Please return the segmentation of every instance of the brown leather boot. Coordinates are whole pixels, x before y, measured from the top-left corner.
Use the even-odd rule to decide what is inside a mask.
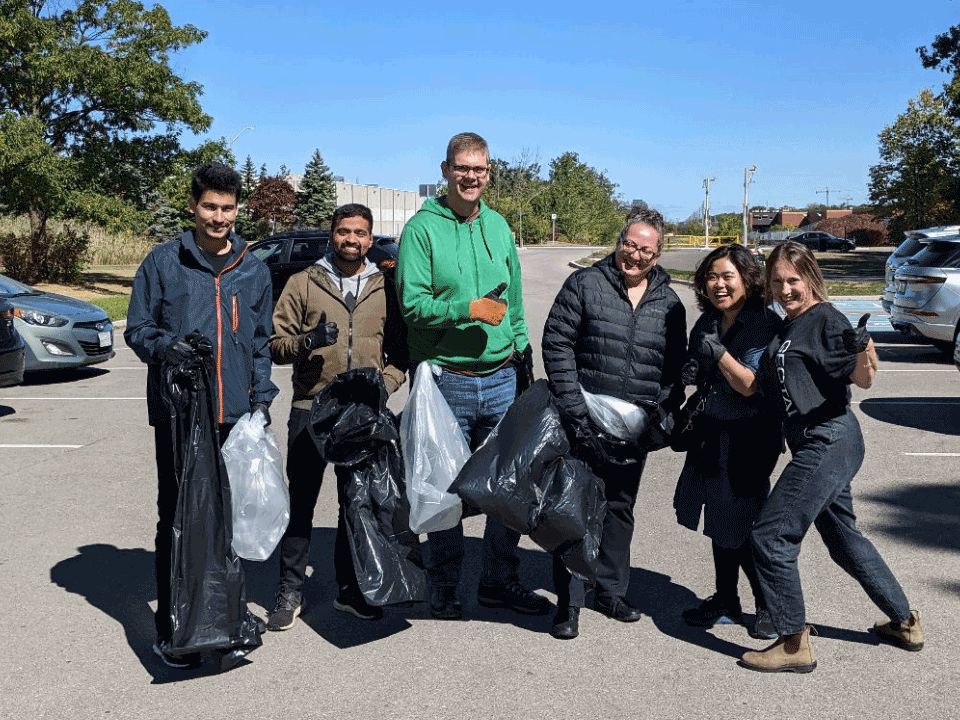
[[[924,646],[924,639],[919,617],[919,613],[913,609],[909,618],[901,622],[877,622],[873,629],[878,638],[886,642],[910,651],[919,651]]]
[[[762,672],[790,672],[805,673],[810,672],[818,665],[809,641],[809,637],[813,629],[811,625],[806,625],[803,631],[799,633],[779,637],[773,644],[761,651],[750,651],[745,653],[739,662],[742,667]]]

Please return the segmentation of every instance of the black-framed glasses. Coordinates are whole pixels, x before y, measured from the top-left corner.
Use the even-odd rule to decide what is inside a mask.
[[[473,173],[476,177],[484,177],[489,171],[489,166],[477,166],[455,165],[451,165],[453,172],[458,175],[463,176]]]
[[[647,260],[652,259],[658,255],[657,250],[644,246],[642,247],[637,245],[631,241],[625,240],[621,240],[620,243],[622,248],[629,254],[639,253],[640,256]]]

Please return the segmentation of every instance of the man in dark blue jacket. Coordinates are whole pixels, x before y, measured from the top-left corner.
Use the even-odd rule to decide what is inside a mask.
[[[607,506],[599,552],[599,565],[595,585],[595,609],[611,618],[625,623],[639,620],[640,612],[626,601],[630,570],[630,548],[634,527],[633,510],[647,453],[639,444],[623,447],[608,445],[591,419],[581,389],[631,402],[653,413],[659,404],[682,398],[682,385],[678,382],[686,351],[686,324],[684,307],[669,283],[671,278],[657,263],[663,247],[663,218],[657,210],[632,210],[620,235],[615,251],[592,266],[575,271],[563,285],[546,320],[542,342],[543,360],[549,383],[573,436],[574,452],[584,458],[604,484]],[[560,640],[577,637],[579,612],[584,605],[586,582],[570,574],[557,555],[554,559],[554,580],[559,603],[552,634]]]
[[[197,226],[178,239],[156,246],[140,265],[134,280],[124,339],[148,368],[147,397],[149,424],[154,427],[158,481],[158,519],[155,545],[158,603],[155,619],[158,640],[152,649],[168,666],[182,668],[194,665],[200,658],[173,657],[162,651],[162,641],[170,639],[170,590],[172,530],[178,495],[170,421],[160,394],[162,364],[178,364],[190,354],[191,347],[184,337],[197,330],[213,345],[215,408],[222,443],[242,414],[261,407],[270,422],[267,408],[279,390],[270,379],[271,363],[268,342],[271,334],[272,288],[268,267],[247,251],[246,243],[231,231],[237,215],[241,182],[240,174],[219,162],[205,164],[194,171],[189,205]]]

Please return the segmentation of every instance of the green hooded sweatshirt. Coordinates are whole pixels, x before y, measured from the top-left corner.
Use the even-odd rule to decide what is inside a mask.
[[[461,222],[441,198],[427,200],[413,218],[406,223],[401,236],[398,269],[401,308],[408,327],[408,341],[411,361],[427,361],[443,366],[484,374],[495,371],[517,350],[522,351],[530,343],[524,315],[520,264],[512,234],[504,218],[481,201],[479,215],[470,222]],[[501,324],[495,327],[469,319],[469,303],[493,290],[502,282],[507,286],[500,298],[507,301],[507,312]]]

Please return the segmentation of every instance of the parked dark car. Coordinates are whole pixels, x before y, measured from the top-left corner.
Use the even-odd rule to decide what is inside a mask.
[[[266,263],[270,270],[275,301],[279,297],[288,279],[294,274],[305,269],[315,263],[332,249],[329,231],[322,229],[304,229],[283,232],[270,236],[251,245],[250,251]],[[390,270],[396,267],[399,250],[397,240],[394,236],[374,235],[374,241],[366,257],[382,270]]]
[[[840,238],[829,233],[820,231],[808,231],[788,237],[787,240],[802,244],[813,250],[821,251],[836,250],[843,252],[851,251],[856,248],[856,242],[852,239],[844,238]]]
[[[39,290],[4,275],[0,275],[0,300],[5,300],[14,306],[14,323],[26,344],[24,363],[26,372],[79,367],[106,361],[115,356],[113,345],[113,325],[103,309],[90,303],[66,296]]]
[[[23,380],[25,343],[14,325],[14,306],[7,300],[0,298],[0,388],[20,384]]]

